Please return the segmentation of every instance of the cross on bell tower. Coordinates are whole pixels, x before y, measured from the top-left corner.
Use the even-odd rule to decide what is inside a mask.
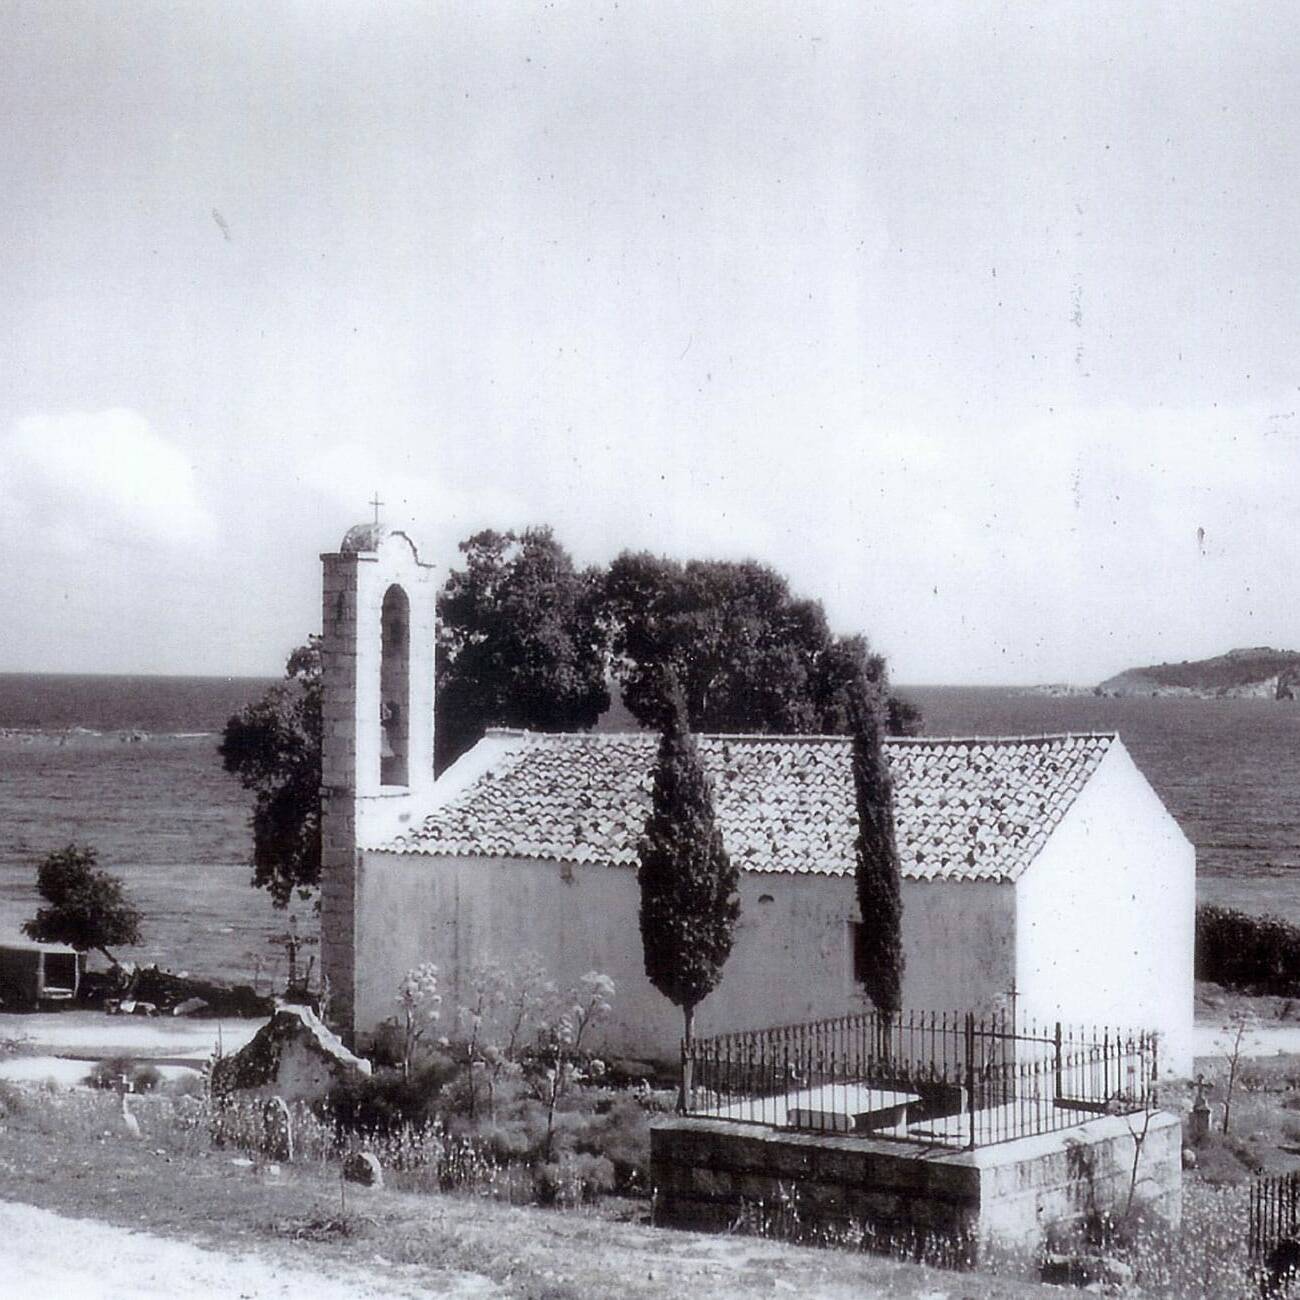
[[[369,504],[374,508],[374,523],[377,527],[380,522],[380,508],[384,503],[379,499],[377,491]]]

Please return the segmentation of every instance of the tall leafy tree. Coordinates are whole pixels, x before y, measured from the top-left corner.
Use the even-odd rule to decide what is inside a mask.
[[[39,909],[35,917],[23,924],[24,933],[39,942],[64,944],[82,952],[99,951],[114,965],[118,964],[110,948],[141,943],[142,913],[127,899],[121,880],[98,867],[96,849],[71,845],[50,854],[38,865],[38,890],[47,905]]]
[[[253,794],[253,885],[268,890],[276,907],[286,907],[295,890],[308,890],[319,885],[321,862],[320,804],[321,766],[321,683],[320,638],[314,636],[289,655],[284,682],[272,687],[263,697],[228,720],[218,749],[225,769]]]
[[[693,1043],[695,1008],[721,981],[723,967],[731,952],[735,927],[739,916],[738,873],[728,857],[715,819],[710,786],[689,728],[680,689],[673,682],[659,694],[665,700],[662,731],[653,777],[652,805],[639,846],[640,925],[646,973],[652,984],[683,1012],[683,1042]],[[691,1059],[688,1051],[683,1072],[680,1104],[684,1109],[691,1090]]]
[[[512,726],[544,731],[574,730],[590,727],[610,704],[605,680],[606,636],[599,614],[600,578],[594,570],[579,571],[548,527],[517,532],[482,531],[460,544],[465,566],[451,572],[439,599],[435,745],[439,771],[473,744],[488,726]]]
[[[483,531],[461,543],[464,566],[451,572],[438,599],[435,767],[440,772],[493,725],[556,731],[589,728],[610,705],[605,672],[611,663],[630,712],[644,726],[662,725],[664,673],[684,683],[688,725],[697,730],[845,734],[851,730],[852,692],[864,677],[886,692],[887,724],[892,732],[920,730],[919,712],[887,690],[883,659],[860,637],[834,637],[818,602],[794,598],[784,578],[760,563],[691,562],[685,565],[643,554],[621,555],[607,571],[578,570],[548,527],[516,532]],[[320,875],[319,801],[321,724],[319,637],[291,654],[284,681],[227,722],[220,747],[223,764],[253,795],[254,885],[267,889],[278,906],[286,906],[295,889],[315,887]]]
[[[884,750],[881,720],[882,707],[877,693],[864,681],[854,703],[852,766],[858,833],[855,841],[856,887],[861,923],[856,932],[855,966],[858,976],[878,1012],[886,1020],[900,1011],[904,958],[901,933],[902,911],[901,875],[893,813],[892,782]]]
[[[662,707],[659,694],[667,669],[682,686],[690,725],[700,732],[847,733],[851,730],[852,693],[863,676],[883,684],[885,662],[859,637],[836,637],[831,633],[820,602],[794,597],[784,577],[758,562],[676,561],[643,553],[624,553],[613,562],[604,581],[603,613],[609,630],[612,663],[626,706],[643,725],[653,725]],[[919,730],[920,718],[913,705],[891,700],[890,722],[900,730]]]

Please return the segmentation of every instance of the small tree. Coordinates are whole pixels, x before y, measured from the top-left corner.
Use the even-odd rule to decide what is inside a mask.
[[[484,1083],[490,1118],[495,1119],[496,1092],[503,1078],[520,1073],[519,1056],[532,1031],[544,1027],[547,1011],[557,992],[537,954],[524,952],[508,965],[488,956],[471,967],[468,978],[470,1001],[457,1007],[457,1028],[463,1039],[469,1070],[469,1109],[471,1120],[477,1115],[480,1075]]]
[[[396,1000],[400,1010],[403,1054],[402,1065],[403,1077],[409,1080],[419,1044],[428,1030],[434,1026],[440,1018],[442,997],[438,990],[438,968],[435,964],[426,962],[410,970],[401,982]]]
[[[560,1102],[573,1085],[588,1077],[599,1078],[604,1074],[604,1062],[592,1059],[584,1070],[581,1059],[587,1031],[610,1012],[615,991],[614,981],[602,972],[590,971],[560,999],[554,1010],[553,1022],[542,1027],[542,1047],[553,1059],[543,1072],[539,1084],[539,1098],[547,1110],[547,1129],[542,1151],[543,1161],[550,1162],[554,1154],[555,1116]]]
[[[685,704],[674,681],[665,688],[666,716],[653,778],[652,808],[639,844],[640,921],[646,974],[655,987],[683,1011],[685,1053],[679,1107],[685,1110],[690,1094],[694,1017],[697,1006],[720,982],[723,967],[730,954],[739,913],[738,872],[728,859],[715,818],[709,784],[687,724]]]
[[[901,935],[902,904],[900,867],[896,843],[892,798],[892,783],[883,747],[879,708],[864,686],[855,702],[852,754],[852,764],[858,832],[855,842],[857,898],[862,921],[856,931],[855,967],[857,975],[884,1023],[897,1014],[901,1006],[901,987],[904,964]],[[888,1039],[882,1034],[882,1048]]]
[[[1246,1010],[1234,1013],[1222,1028],[1224,1036],[1216,1040],[1216,1044],[1227,1068],[1227,1074],[1221,1130],[1224,1135],[1229,1134],[1233,1096],[1239,1077],[1248,1032],[1254,1029],[1256,1022],[1253,1012]]]
[[[97,852],[93,847],[71,845],[50,854],[38,866],[38,891],[48,905],[39,909],[35,917],[22,925],[25,933],[36,941],[65,944],[81,952],[93,950],[102,953],[113,966],[118,962],[108,947],[141,943],[140,926],[143,914],[126,899],[121,881],[97,866]]]

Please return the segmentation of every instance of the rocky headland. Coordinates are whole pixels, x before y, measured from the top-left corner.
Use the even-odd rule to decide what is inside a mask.
[[[1300,693],[1300,652],[1258,647],[1232,650],[1223,655],[1203,660],[1161,664],[1125,670],[1094,687],[1094,693],[1103,696],[1175,696],[1199,698],[1257,698],[1292,700]]]

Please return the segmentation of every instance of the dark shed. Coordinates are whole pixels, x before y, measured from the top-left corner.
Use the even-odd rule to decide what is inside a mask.
[[[0,1006],[7,1010],[38,1010],[44,1003],[70,1001],[76,997],[84,967],[84,957],[72,948],[49,944],[31,943],[0,944]]]

